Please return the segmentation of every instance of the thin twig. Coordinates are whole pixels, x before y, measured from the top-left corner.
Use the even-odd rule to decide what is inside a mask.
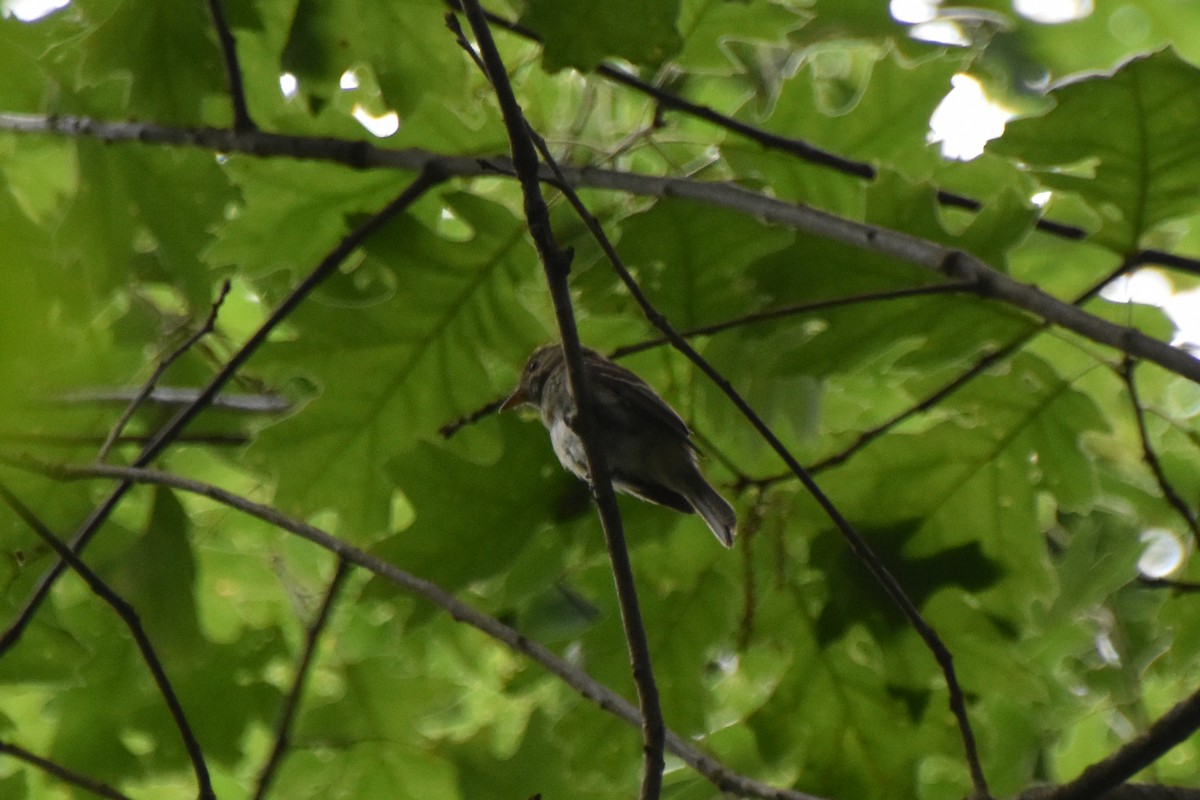
[[[572,253],[562,251],[554,238],[549,213],[541,191],[540,164],[530,128],[514,94],[503,63],[478,0],[463,0],[463,7],[478,46],[478,54],[498,100],[512,150],[512,164],[522,188],[526,220],[543,265],[557,319],[567,366],[569,389],[575,405],[576,420],[573,426],[583,445],[590,483],[605,535],[642,718],[643,754],[643,775],[639,800],[657,800],[661,794],[665,729],[647,636],[642,620],[632,568],[605,454],[599,443],[599,429],[583,363],[582,348],[576,328],[568,278]],[[458,23],[450,14],[451,28]]]
[[[11,465],[61,480],[76,480],[101,478],[164,486],[199,495],[240,511],[300,537],[442,608],[456,620],[467,624],[533,660],[597,706],[636,727],[642,726],[642,717],[637,707],[566,659],[496,619],[464,603],[435,583],[413,575],[310,524],[290,517],[269,506],[258,503],[210,484],[158,470],[101,464],[81,465],[50,465],[27,458],[10,461]],[[700,750],[687,739],[667,729],[664,736],[667,749],[724,792],[767,800],[821,800],[816,797],[796,790],[770,786],[735,772]]]
[[[326,589],[319,611],[307,630],[304,645],[291,688],[281,708],[272,750],[259,775],[256,790],[253,796],[255,800],[265,798],[274,779],[277,769],[289,747],[292,726],[308,677],[318,643],[326,627],[339,594],[350,572],[351,565],[345,558],[339,557],[335,571]]]
[[[107,437],[96,434],[63,434],[28,432],[0,432],[0,443],[35,444],[39,446],[71,447],[94,446],[102,444]],[[220,433],[210,434],[183,434],[176,438],[176,443],[190,443],[213,446],[240,446],[249,443],[250,437],[245,434]],[[142,447],[151,439],[149,435],[126,435],[118,436],[113,446],[137,445]]]
[[[1146,426],[1144,409],[1140,401],[1134,373],[1137,363],[1133,358],[1125,358],[1120,373],[1125,384],[1134,413],[1145,462],[1153,474],[1167,502],[1175,509],[1189,529],[1195,542],[1200,542],[1200,523],[1195,512],[1181,496],[1167,475],[1153,446]]]
[[[1147,588],[1162,588],[1169,589],[1178,593],[1200,593],[1200,582],[1172,579],[1157,577],[1151,577],[1144,575],[1139,575],[1138,579],[1140,584]]]
[[[682,338],[689,339],[704,335],[710,335],[752,324],[850,305],[941,294],[973,292],[973,286],[956,283],[941,283],[931,285],[879,291],[790,305],[743,315],[717,323],[687,329],[678,333]],[[640,352],[669,344],[670,340],[665,336],[659,336],[633,344],[618,347],[609,354],[610,358],[617,359]]]
[[[244,132],[258,130],[249,112],[245,94],[243,76],[239,63],[236,47],[236,42],[226,17],[220,0],[208,0],[208,6],[221,51],[230,93],[233,115],[233,127],[235,131]]]
[[[982,356],[970,367],[914,404],[876,426],[859,433],[849,445],[809,466],[810,473],[817,474],[843,463],[862,450],[875,440],[886,434],[911,417],[924,413],[935,407],[976,378],[1022,349],[1035,337],[1049,329],[1050,323],[1043,322],[1030,330],[1018,335],[1001,347]],[[1126,261],[1076,297],[1072,304],[1079,305],[1095,297],[1106,286],[1121,275],[1129,271],[1137,263],[1135,258]],[[740,491],[750,484],[763,488],[794,477],[791,472],[784,472],[776,475],[744,482],[739,487]]]
[[[293,404],[286,396],[268,392],[245,393],[233,392],[222,392],[208,403],[209,408],[252,414],[282,414],[291,409]],[[137,398],[143,389],[139,387],[86,387],[54,395],[47,399],[51,402],[68,405],[113,404],[127,404]],[[176,386],[157,386],[141,401],[159,406],[182,407],[193,403],[201,392],[200,388]]]
[[[212,304],[209,312],[202,325],[161,361],[141,388],[131,399],[107,436],[98,453],[96,460],[102,462],[106,460],[112,448],[139,407],[150,397],[164,373],[176,360],[189,350],[202,338],[213,330],[219,310],[231,288],[231,283],[227,278],[223,282],[216,299]]]
[[[134,608],[95,573],[17,497],[4,484],[0,482],[0,499],[11,509],[77,574],[85,581],[91,591],[111,607],[126,625],[158,687],[179,732],[196,776],[199,800],[216,800],[209,773],[200,744],[195,736],[180,702]]]
[[[191,403],[179,410],[173,418],[150,439],[134,462],[135,466],[144,466],[152,462],[212,400],[285,318],[363,242],[446,177],[432,167],[422,171],[395,199],[344,237],[292,291],[217,373]],[[0,658],[15,645],[67,563],[61,559],[42,576],[16,618],[0,637]],[[69,545],[76,554],[80,553],[133,484],[120,482],[80,525]]]
[[[50,760],[37,755],[17,745],[8,742],[0,741],[0,754],[5,754],[34,766],[62,781],[80,788],[94,795],[112,800],[132,800],[128,796],[101,782],[67,768]]]
[[[674,348],[683,354],[720,389],[801,482],[846,540],[857,558],[862,562],[904,615],[933,655],[946,681],[950,707],[957,721],[977,800],[987,800],[990,795],[979,758],[974,734],[968,718],[964,696],[958,681],[951,654],[936,632],[923,617],[902,587],[859,533],[815,482],[811,476],[725,377],[709,364],[651,303],[629,271],[597,219],[590,213],[570,186],[564,182],[559,187],[603,251],[614,269],[649,321],[664,334]],[[550,159],[548,164],[557,171],[557,165]]]
[[[970,288],[958,284],[949,283],[882,291],[785,306],[744,315],[708,325],[696,327],[680,331],[679,335],[685,338],[707,335],[758,323],[821,310],[856,304],[939,294],[968,292]],[[444,438],[450,438],[462,429],[497,411],[504,399],[498,398],[465,415],[448,422],[439,429],[439,434]],[[647,350],[669,344],[669,340],[663,335],[616,348],[608,353],[608,357],[615,360]]]

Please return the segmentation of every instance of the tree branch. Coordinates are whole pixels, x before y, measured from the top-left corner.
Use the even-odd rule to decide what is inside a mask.
[[[1200,790],[1166,785],[1126,783],[1114,788],[1099,796],[1090,799],[1092,800],[1200,800]],[[1016,800],[1051,800],[1059,787],[1038,787],[1021,793]]]
[[[678,335],[686,339],[704,335],[710,335],[752,324],[834,308],[857,304],[942,294],[971,292],[974,288],[965,284],[941,283],[925,286],[920,286],[866,293],[843,297],[784,306],[739,316],[725,321],[678,331]],[[664,335],[614,349],[608,357],[617,359],[643,351],[670,344],[670,339]]]
[[[162,376],[172,364],[214,328],[217,315],[231,287],[230,281],[226,279],[219,290],[217,299],[213,303],[203,324],[173,351],[161,360],[140,390],[131,398],[101,446],[96,458],[97,461],[105,461],[114,445],[137,410],[152,394]]]
[[[1137,364],[1134,359],[1127,358],[1123,363],[1120,373],[1126,387],[1133,410],[1142,447],[1143,458],[1153,474],[1166,500],[1178,513],[1190,531],[1194,542],[1200,542],[1200,523],[1195,512],[1180,495],[1168,477],[1151,443],[1145,420],[1145,413],[1140,401],[1134,373]]]
[[[394,200],[347,235],[325,257],[292,291],[190,403],[178,411],[172,419],[150,439],[133,463],[137,466],[144,466],[152,462],[217,395],[221,389],[264,342],[273,330],[326,278],[363,242],[445,177],[432,166],[423,170]],[[0,637],[0,658],[14,646],[65,567],[66,562],[60,559],[41,578],[17,617]],[[80,553],[133,484],[122,482],[97,506],[80,526],[69,545],[74,553]]]
[[[235,131],[244,132],[258,130],[249,112],[245,94],[243,78],[236,49],[236,42],[229,25],[220,0],[208,0],[208,6],[220,48],[227,78],[230,94],[233,116],[233,127]]]
[[[550,165],[562,183],[559,187],[604,253],[647,319],[664,334],[674,348],[683,354],[717,386],[795,475],[837,528],[855,555],[865,566],[906,618],[933,655],[947,683],[950,707],[957,721],[977,800],[989,800],[990,794],[978,755],[975,739],[966,710],[965,700],[953,666],[951,654],[932,627],[927,623],[902,587],[854,527],[844,516],[782,442],[734,388],[730,382],[704,359],[652,304],[625,265],[597,219],[590,213],[570,186],[564,182],[556,164],[550,159]]]
[[[0,741],[0,754],[5,754],[34,766],[66,783],[76,786],[94,795],[112,800],[131,800],[128,796],[99,781],[95,780],[35,754],[9,742]]]
[[[7,505],[77,574],[85,581],[91,591],[112,608],[128,628],[165,702],[179,732],[197,778],[199,800],[217,800],[201,747],[192,730],[182,706],[134,608],[108,585],[69,548],[4,484],[0,482],[0,499]]]
[[[1164,589],[1169,589],[1176,593],[1200,593],[1200,582],[1163,578],[1154,578],[1144,575],[1139,575],[1138,580],[1141,585],[1147,588]]]
[[[854,160],[818,147],[798,138],[785,136],[749,124],[705,105],[694,103],[677,94],[658,87],[619,67],[602,61],[595,69],[596,73],[654,99],[659,106],[705,121],[755,142],[765,149],[783,152],[807,162],[851,176],[873,181],[877,178],[877,169],[869,163]],[[1087,237],[1087,232],[1076,226],[1039,218],[1034,226],[1047,233],[1071,240],[1081,240]],[[939,204],[979,213],[985,206],[979,200],[938,188],[936,195]],[[540,42],[540,37],[532,31],[489,11],[488,19],[494,24],[531,41]]]
[[[982,356],[970,367],[914,404],[894,416],[870,429],[860,432],[851,444],[839,451],[807,467],[811,473],[816,474],[841,464],[906,420],[918,414],[927,412],[995,365],[1004,361],[1023,348],[1036,336],[1046,331],[1051,326],[1047,321],[1016,337],[1001,347]],[[1136,260],[1127,260],[1078,296],[1072,304],[1079,305],[1096,296],[1104,287],[1136,265]],[[773,476],[744,482],[743,486],[752,484],[764,488],[792,477],[792,473],[785,472]]]
[[[547,206],[541,194],[540,165],[530,129],[509,82],[505,67],[494,42],[478,0],[463,0],[463,7],[478,46],[478,53],[501,109],[512,150],[512,164],[522,188],[527,223],[542,262],[554,306],[567,364],[569,389],[576,408],[576,422],[573,426],[583,445],[590,482],[605,536],[642,717],[643,771],[640,800],[657,800],[661,794],[665,729],[648,641],[642,620],[632,568],[606,457],[600,441],[596,414],[583,363],[582,348],[576,327],[568,280],[572,254],[561,250],[554,238]]]
[[[27,458],[8,461],[12,466],[37,472],[59,480],[75,480],[101,478],[164,486],[199,495],[240,511],[300,537],[442,608],[457,621],[467,624],[516,651],[524,654],[600,708],[636,727],[644,724],[638,708],[570,662],[498,620],[461,601],[435,583],[411,574],[314,526],[283,514],[270,506],[257,503],[213,485],[158,470],[102,464],[82,465],[49,465]],[[822,800],[818,797],[795,790],[770,786],[735,772],[698,749],[691,742],[670,730],[665,730],[665,747],[722,791],[767,800]]]
[[[0,443],[33,443],[39,445],[67,447],[102,445],[106,436],[87,434],[64,434],[29,432],[0,432]],[[193,443],[212,446],[241,446],[250,443],[250,436],[243,434],[211,433],[213,434],[182,434],[174,441]],[[114,446],[134,445],[143,446],[152,438],[146,435],[122,435],[114,442]]]
[[[862,294],[802,304],[795,304],[744,315],[720,322],[679,331],[679,335],[688,339],[703,335],[708,335],[757,323],[807,313],[814,311],[862,303],[968,291],[970,287],[965,287],[955,284],[936,284],[928,286],[916,287]],[[451,421],[439,428],[439,434],[444,438],[450,438],[460,430],[498,411],[504,398],[497,398],[475,410]],[[661,336],[618,347],[608,353],[608,358],[616,360],[643,351],[669,344],[669,340],[665,336]]]
[[[976,294],[1014,306],[1093,341],[1149,361],[1200,384],[1200,361],[1184,352],[1130,327],[1117,325],[1080,310],[1036,288],[1013,279],[972,256],[908,234],[844,218],[800,204],[772,198],[733,184],[654,176],[590,167],[579,168],[563,167],[563,177],[570,186],[612,190],[641,196],[678,197],[735,211],[915,264],[955,280],[972,283]],[[0,113],[0,130],[89,136],[108,141],[139,141],[181,146],[200,146],[211,150],[331,161],[358,168],[387,167],[413,170],[429,166],[448,176],[476,177],[513,174],[511,161],[501,157],[490,159],[446,156],[418,149],[386,150],[368,144],[323,137],[284,136],[256,131],[243,133],[212,128],[186,129],[142,123],[112,123],[82,117],[52,116]],[[1149,250],[1140,263],[1162,263],[1177,269],[1182,263],[1200,275],[1200,261]],[[555,178],[547,167],[540,172],[542,181]]]
[[[1058,787],[1041,796],[1041,800],[1108,800],[1110,791],[1121,785],[1200,729],[1200,690],[1176,705],[1156,721],[1142,734],[1127,743],[1106,759],[1090,766],[1074,780]]]
[[[268,758],[259,774],[254,799],[261,800],[266,797],[277,770],[290,744],[291,729],[307,680],[319,640],[326,627],[339,594],[350,571],[350,564],[344,557],[339,557],[334,574],[327,587],[319,611],[307,630],[304,645],[291,688],[281,708],[274,744]]]

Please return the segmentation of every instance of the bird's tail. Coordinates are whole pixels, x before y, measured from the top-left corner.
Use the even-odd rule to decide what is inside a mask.
[[[736,515],[732,506],[710,485],[702,477],[698,478],[688,498],[695,510],[704,520],[717,539],[727,548],[732,547],[736,530]]]

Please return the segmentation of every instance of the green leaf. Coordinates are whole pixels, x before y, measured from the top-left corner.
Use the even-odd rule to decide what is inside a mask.
[[[723,310],[753,302],[753,285],[745,278],[749,266],[762,257],[777,253],[792,240],[792,233],[782,228],[764,226],[756,221],[686,201],[659,202],[649,211],[634,217],[622,226],[622,255],[628,266],[637,273],[650,300],[672,323],[683,329],[719,321]]]
[[[210,24],[204,5],[193,4],[177,9],[149,0],[124,0],[115,4],[99,0],[86,1],[78,4],[92,23],[81,43],[83,57],[78,88],[86,89],[107,80],[117,80],[128,84],[126,114],[169,122],[195,124],[208,119],[203,102],[208,95],[224,93],[225,81],[216,44],[208,35]]]
[[[299,376],[316,383],[320,393],[300,413],[264,431],[253,452],[279,469],[279,501],[289,507],[313,510],[332,507],[344,515],[343,522],[360,536],[371,536],[387,527],[391,489],[381,467],[421,439],[433,438],[441,426],[491,400],[515,378],[515,370],[541,337],[541,326],[520,300],[523,281],[535,278],[530,253],[513,218],[500,207],[464,194],[447,198],[448,208],[471,229],[470,243],[448,241],[409,217],[400,218],[369,242],[358,276],[373,269],[388,283],[384,295],[371,291],[361,302],[347,303],[345,299],[327,295],[303,306],[289,321],[297,334],[295,341],[268,346],[276,375],[290,379]],[[495,439],[472,444],[477,452],[496,454]],[[374,376],[368,385],[359,380],[365,373]]]
[[[297,76],[301,89],[327,101],[339,92],[341,77],[345,71],[364,66],[370,69],[378,81],[385,103],[405,117],[415,112],[428,94],[456,108],[469,108],[461,95],[450,91],[464,80],[468,64],[443,21],[448,7],[437,0],[414,0],[382,4],[367,0],[299,0],[282,55],[282,69]]]
[[[548,0],[532,0],[520,22],[536,32],[543,42],[545,68],[551,72],[570,67],[586,72],[594,69],[601,60],[611,57],[623,58],[636,64],[657,66],[675,54],[684,43],[676,27],[680,0],[645,3],[634,0],[583,0],[566,5]]]
[[[1195,185],[1200,176],[1194,166],[1200,146],[1185,130],[1200,123],[1200,71],[1168,50],[1129,62],[1110,75],[1092,76],[1061,85],[1052,91],[1055,107],[1046,116],[1009,123],[1003,137],[989,144],[990,151],[1025,163],[1048,189],[1079,194],[1098,213],[1104,224],[1099,236],[1107,246],[1121,253],[1133,251],[1150,235],[1174,219],[1196,213]]]
[[[951,89],[950,78],[965,65],[955,58],[945,57],[910,63],[890,50],[864,46],[845,53],[818,54],[806,60],[796,74],[784,83],[770,115],[760,119],[746,112],[743,116],[775,133],[795,137],[849,158],[887,166],[911,178],[928,177],[938,159],[936,150],[927,140],[932,112]]]
[[[378,553],[453,591],[475,581],[504,574],[528,543],[548,534],[541,527],[554,516],[562,491],[577,479],[561,470],[553,456],[545,430],[538,423],[507,418],[485,423],[503,436],[503,454],[495,464],[477,465],[443,448],[424,443],[389,462],[388,473],[407,500],[415,517],[413,526],[376,546]],[[536,563],[539,571],[554,563],[551,554],[543,554]],[[482,434],[471,430],[463,436],[477,436]]]

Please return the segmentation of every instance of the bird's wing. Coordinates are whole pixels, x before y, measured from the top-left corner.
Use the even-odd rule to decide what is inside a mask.
[[[624,406],[635,413],[647,416],[662,424],[690,444],[691,432],[684,420],[644,381],[633,372],[602,357],[587,357],[589,372],[596,382],[596,391],[616,393],[626,402],[617,406]]]

